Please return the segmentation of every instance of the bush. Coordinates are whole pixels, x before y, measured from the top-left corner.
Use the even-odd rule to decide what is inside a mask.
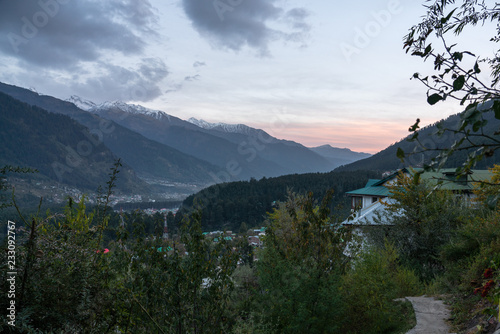
[[[402,305],[393,299],[418,294],[422,291],[422,285],[414,272],[399,265],[397,252],[392,245],[386,244],[385,249],[367,249],[353,265],[343,278],[341,290],[347,309],[346,317],[347,321],[344,329],[345,333],[388,333],[401,329],[408,322],[405,318]]]
[[[348,231],[338,223],[331,219],[328,208],[330,197],[326,196],[320,207],[314,207],[311,194],[308,198],[292,195],[287,203],[280,203],[279,207],[270,215],[269,224],[264,241],[265,248],[260,252],[260,258],[257,264],[257,271],[262,292],[260,296],[261,315],[266,325],[272,325],[276,333],[339,333],[344,306],[338,289],[347,258],[343,253],[349,237]]]
[[[463,224],[463,220],[469,213],[462,203],[458,201],[453,193],[441,190],[434,190],[428,183],[420,182],[418,178],[400,175],[395,184],[389,186],[394,202],[387,204],[386,211],[374,219],[382,226],[369,230],[369,236],[371,243],[382,248],[386,239],[396,247],[402,264],[407,267],[413,269],[420,279],[425,282],[429,282],[443,271],[444,267],[439,256],[441,247],[449,242],[457,228]]]

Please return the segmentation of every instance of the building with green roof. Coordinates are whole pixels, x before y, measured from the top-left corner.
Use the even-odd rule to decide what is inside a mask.
[[[396,181],[398,175],[402,173],[407,175],[414,176],[418,173],[421,181],[429,184],[439,190],[448,190],[464,196],[466,200],[470,200],[470,197],[473,196],[472,191],[477,184],[491,179],[492,173],[488,170],[471,170],[464,174],[458,174],[456,169],[450,168],[437,171],[425,171],[421,168],[404,168],[395,172],[391,173],[386,177],[379,180],[375,179],[371,179],[366,183],[365,187],[347,192],[345,194],[351,197],[351,208],[355,214],[355,218],[343,222],[347,225],[371,225],[375,224],[373,217],[385,210],[384,202],[391,202],[390,192],[387,186]]]

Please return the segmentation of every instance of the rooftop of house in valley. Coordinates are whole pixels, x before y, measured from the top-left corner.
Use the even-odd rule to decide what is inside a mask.
[[[481,182],[491,180],[492,174],[489,170],[471,170],[464,174],[458,174],[455,168],[442,169],[438,171],[425,171],[421,168],[404,168],[395,172],[388,173],[388,175],[382,179],[370,179],[363,188],[358,189],[346,192],[346,195],[351,196],[351,207],[356,216],[343,222],[347,225],[371,225],[375,224],[374,217],[385,209],[385,203],[392,201],[390,191],[387,186],[397,181],[397,176],[403,174],[412,177],[418,176],[420,180],[440,190],[446,190],[470,197],[474,188]]]

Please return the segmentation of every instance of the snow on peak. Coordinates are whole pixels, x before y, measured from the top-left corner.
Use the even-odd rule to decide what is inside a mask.
[[[199,127],[206,129],[211,129],[218,125],[215,123],[210,123],[206,121],[201,119],[199,120],[193,117],[192,117],[187,120],[187,121]]]
[[[223,132],[232,133],[239,133],[246,134],[253,129],[243,124],[237,124],[215,123],[211,123],[201,119],[197,119],[192,117],[187,120],[188,122],[193,124],[204,129],[211,130],[215,130]]]
[[[165,118],[170,119],[170,115],[164,112],[159,110],[155,110],[144,107],[140,105],[130,104],[120,101],[115,101],[113,102],[105,102],[93,108],[89,111],[97,113],[104,110],[114,109],[118,109],[124,112],[132,114],[142,114],[157,119],[161,119]]]
[[[76,95],[72,95],[69,99],[65,100],[74,104],[79,108],[83,110],[88,111],[93,108],[97,105],[93,102],[89,100],[82,99],[82,98]]]

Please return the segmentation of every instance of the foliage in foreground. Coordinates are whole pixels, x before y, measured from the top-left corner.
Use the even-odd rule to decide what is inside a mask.
[[[244,287],[236,294],[245,302],[234,329],[235,333],[394,333],[409,329],[408,322],[413,317],[411,305],[393,301],[395,297],[420,292],[420,284],[415,274],[400,265],[396,251],[388,246],[387,250],[372,249],[361,252],[351,232],[328,214],[328,197],[317,207],[313,206],[311,198],[291,195],[288,201],[280,204],[269,217],[264,249],[260,251],[256,269],[245,268],[238,276]],[[355,254],[360,256],[355,259],[350,257]]]
[[[401,266],[399,262],[399,257],[395,248],[387,242],[385,247],[380,249],[374,248],[366,249],[352,264],[352,268],[342,277],[342,296],[346,302],[349,326],[345,329],[345,333],[394,333],[411,329],[404,327],[413,316],[410,305],[410,311],[407,305],[394,301],[394,299],[409,296],[419,295],[422,291],[422,285],[414,272]],[[370,327],[365,326],[370,323]]]
[[[117,161],[110,176],[107,192],[101,196],[99,206],[91,213],[86,211],[83,197],[77,205],[70,199],[63,214],[49,214],[46,218],[34,217],[24,222],[24,227],[16,230],[15,255],[17,275],[15,297],[10,299],[16,302],[16,327],[9,326],[4,316],[0,325],[1,331],[34,332],[108,333],[113,332],[207,333],[226,331],[228,327],[225,312],[232,289],[231,275],[236,266],[238,257],[224,240],[215,244],[204,239],[201,229],[200,217],[195,214],[183,226],[180,240],[165,241],[158,235],[144,237],[143,226],[140,222],[134,224],[132,236],[128,232],[125,221],[117,228],[115,241],[105,240],[104,235],[108,227],[109,216],[107,208],[119,165]],[[0,256],[2,267],[0,289],[8,292],[7,269],[7,252],[2,252]],[[2,308],[6,310],[10,301],[5,298],[0,301]]]
[[[444,269],[439,257],[441,247],[449,242],[456,228],[461,225],[468,211],[462,199],[458,199],[453,193],[441,190],[435,190],[428,184],[422,181],[418,176],[412,177],[400,174],[394,184],[387,186],[391,192],[391,197],[394,201],[386,204],[386,211],[374,220],[382,226],[369,232],[371,241],[376,245],[383,247],[386,240],[395,245],[401,257],[401,261],[405,266],[414,270],[421,280],[429,282]]]
[[[349,238],[349,232],[337,222],[330,219],[328,205],[331,198],[327,195],[318,209],[312,206],[312,198],[297,197],[293,196],[270,215],[265,240],[265,247],[260,254],[257,270],[260,284],[263,291],[262,302],[264,322],[274,325],[276,333],[333,333],[338,332],[344,307],[339,294],[340,276],[344,271],[348,259],[343,253]]]
[[[500,283],[498,266],[500,262],[500,213],[497,202],[494,206],[488,205],[489,198],[499,192],[500,170],[497,166],[491,169],[494,175],[491,181],[479,185],[475,191],[475,201],[468,201],[463,197],[440,190],[431,188],[417,178],[400,177],[390,188],[397,202],[388,205],[388,214],[383,217],[386,226],[370,233],[371,240],[380,248],[388,240],[393,243],[401,259],[401,264],[410,269],[414,270],[432,293],[450,294],[455,322],[458,329],[465,330],[462,326],[473,318],[482,318],[480,312],[484,311],[491,315],[498,316],[498,307],[500,299]]]
[[[111,225],[107,205],[117,173],[118,163],[112,173],[107,192],[101,196],[99,206],[91,212],[86,210],[83,198],[78,204],[70,200],[63,213],[27,219],[23,229],[16,230],[16,264],[19,273],[16,283],[17,331],[37,333],[60,332],[87,333],[144,332],[173,333],[205,333],[222,332],[245,333],[400,333],[409,329],[408,319],[412,319],[411,307],[393,300],[398,297],[421,294],[422,288],[421,278],[427,283],[432,277],[441,291],[470,295],[472,299],[489,298],[488,311],[497,314],[500,241],[500,216],[496,207],[480,205],[473,209],[462,207],[451,194],[431,190],[425,185],[403,177],[391,188],[398,203],[388,207],[392,228],[383,232],[373,247],[359,248],[351,230],[332,217],[330,210],[331,193],[317,206],[313,197],[290,194],[287,202],[279,203],[268,218],[264,247],[257,252],[258,260],[254,262],[252,251],[245,238],[231,244],[222,238],[215,243],[202,235],[200,214],[196,213],[183,222],[179,238],[163,240],[161,228],[148,228],[153,234],[146,233],[142,215]],[[477,189],[477,197],[481,205],[495,191],[499,178],[494,178],[490,184]],[[2,252],[1,288],[6,289],[6,252]],[[2,319],[1,330],[13,329]],[[7,300],[1,300],[0,307],[7,307]],[[457,314],[465,311],[455,308]]]
[[[68,332],[77,333],[153,332],[164,333],[206,333],[223,332],[246,333],[296,333],[359,332],[356,326],[373,329],[373,333],[384,333],[399,326],[404,319],[387,316],[387,307],[393,303],[394,313],[405,314],[404,309],[391,301],[399,279],[411,283],[411,274],[393,274],[404,273],[394,254],[374,255],[350,267],[351,259],[345,255],[345,246],[351,242],[351,232],[329,216],[329,195],[317,208],[311,198],[292,195],[287,202],[280,205],[269,218],[268,232],[257,263],[248,260],[249,251],[244,241],[231,245],[222,240],[216,244],[202,235],[199,215],[194,215],[183,224],[180,239],[165,241],[158,234],[145,236],[142,223],[138,220],[129,228],[127,220],[115,229],[115,240],[103,237],[109,233],[108,216],[103,205],[92,212],[86,211],[83,198],[79,203],[70,202],[62,214],[49,214],[46,218],[34,217],[27,222],[24,230],[17,230],[16,265],[18,269],[16,299],[16,331],[30,333]],[[6,267],[2,267],[1,288],[6,289]],[[12,329],[3,317],[0,329],[5,332]],[[352,288],[357,281],[365,282],[364,289]],[[380,279],[384,277],[389,279],[380,290]],[[9,301],[2,299],[0,307],[6,308]],[[2,265],[6,264],[6,253],[2,253]],[[104,206],[110,193],[101,198]],[[237,266],[239,258],[247,264]],[[381,297],[384,303],[375,302]]]

